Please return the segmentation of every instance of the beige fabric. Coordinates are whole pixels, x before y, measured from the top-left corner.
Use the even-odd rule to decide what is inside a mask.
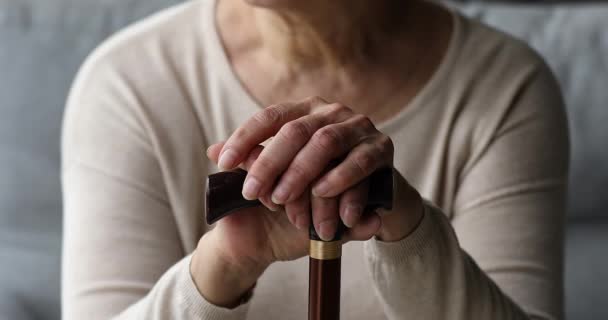
[[[235,128],[260,108],[246,92],[232,71],[220,43],[213,20],[214,1],[194,1],[166,10],[125,30],[100,47],[87,61],[75,82],[66,111],[63,136],[63,178],[65,210],[63,265],[63,319],[306,319],[307,300],[307,259],[272,265],[260,279],[251,302],[232,310],[216,307],[205,301],[194,287],[188,269],[189,257],[203,231],[204,179],[218,169],[206,159],[204,151],[209,144],[227,138]],[[568,146],[563,104],[555,81],[542,60],[523,44],[488,27],[454,14],[456,28],[447,54],[431,81],[399,115],[376,126],[391,136],[396,147],[395,166],[429,201],[422,224],[408,238],[393,244],[374,240],[345,245],[343,257],[342,319],[554,319],[562,319],[562,249],[565,179],[567,172]]]

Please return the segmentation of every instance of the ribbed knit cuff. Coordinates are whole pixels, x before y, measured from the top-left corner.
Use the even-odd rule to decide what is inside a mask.
[[[432,234],[436,227],[433,221],[433,207],[428,203],[424,201],[424,210],[422,219],[420,223],[412,233],[400,241],[390,242],[386,242],[373,238],[365,243],[365,251],[369,259],[373,262],[379,262],[393,264],[398,264],[407,261],[409,257],[421,254],[432,240]]]
[[[190,273],[190,267],[191,255],[181,261],[180,263],[184,263],[179,267],[178,276],[178,286],[180,286],[181,300],[185,309],[190,314],[197,319],[212,320],[240,320],[245,319],[250,303],[248,302],[240,305],[233,309],[229,309],[212,304],[203,297],[198,290]]]

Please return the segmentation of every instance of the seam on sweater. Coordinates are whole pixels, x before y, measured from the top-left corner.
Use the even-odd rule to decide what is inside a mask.
[[[547,190],[553,187],[565,186],[566,182],[565,179],[557,178],[547,179],[538,181],[521,183],[505,187],[488,193],[460,207],[454,208],[454,212],[461,211],[470,210],[498,199],[512,196],[520,194],[525,194],[533,192],[539,192]]]
[[[73,296],[88,297],[103,293],[114,293],[119,292],[123,294],[131,294],[140,296],[144,296],[150,292],[153,287],[148,283],[137,281],[128,281],[128,285],[125,285],[125,280],[98,280],[90,283],[86,286],[74,291]]]
[[[475,137],[483,131],[481,126],[474,126],[469,145],[482,145],[477,149],[471,149],[472,155],[464,164],[458,177],[459,181],[463,181],[470,171],[474,169],[476,165],[488,152],[494,143],[504,135],[504,126],[506,126],[511,115],[518,106],[521,101],[521,97],[530,89],[539,72],[539,66],[529,66],[529,69],[521,76],[522,78],[520,85],[514,88],[512,93],[507,95],[511,97],[506,107],[498,112],[498,119],[494,121],[485,118],[489,115],[487,114],[482,115],[477,123],[483,124],[488,123],[492,123],[495,125],[490,129],[492,133],[476,142],[479,138]]]

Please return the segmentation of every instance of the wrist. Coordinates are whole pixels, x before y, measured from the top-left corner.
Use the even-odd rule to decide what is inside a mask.
[[[388,218],[388,217],[382,220],[382,225],[376,236],[378,240],[385,242],[395,242],[400,241],[406,238],[416,230],[423,218],[424,214],[423,203],[420,201],[420,207],[409,212],[396,213],[394,217]],[[397,215],[410,215],[406,218],[398,217]]]
[[[250,297],[258,279],[267,267],[251,262],[236,261],[224,252],[221,244],[214,235],[213,230],[204,235],[198,243],[197,248],[193,254],[190,266],[190,273],[200,294],[209,302],[220,307],[233,308],[242,303]]]
[[[376,236],[380,241],[389,242],[394,242],[402,240],[412,233],[420,223],[424,214],[424,204],[422,198],[416,189],[411,186],[399,172],[393,169],[395,182],[394,189],[394,205],[391,211],[382,210],[380,213],[382,224]]]

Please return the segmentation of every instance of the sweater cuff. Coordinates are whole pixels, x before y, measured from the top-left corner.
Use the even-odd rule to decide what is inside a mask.
[[[178,284],[183,289],[178,291],[182,294],[181,300],[184,308],[193,316],[198,319],[211,320],[240,320],[245,319],[250,303],[249,301],[232,309],[221,307],[213,304],[206,300],[198,290],[190,273],[190,264],[192,255],[191,255],[183,259],[182,264],[180,267],[178,278]]]
[[[386,242],[379,240],[375,237],[365,243],[365,247],[368,258],[372,261],[393,264],[398,264],[406,261],[413,256],[421,255],[427,246],[432,240],[432,234],[435,227],[433,220],[433,206],[424,200],[423,209],[423,216],[421,221],[411,234],[399,241],[391,242]]]

